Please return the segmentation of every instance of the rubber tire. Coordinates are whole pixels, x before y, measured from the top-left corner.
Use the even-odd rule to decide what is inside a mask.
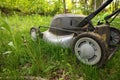
[[[111,27],[110,26],[110,31],[113,31],[119,35],[119,42],[115,44],[111,43],[111,39],[110,40],[110,45],[115,45],[120,44],[120,31],[118,29]],[[112,38],[111,36],[110,34],[110,38]]]
[[[85,32],[81,34],[78,35],[78,37],[77,35],[73,41],[72,49],[74,54],[75,52],[75,50],[74,50],[76,42],[81,38],[86,37],[94,39],[99,45],[101,49],[101,53],[102,51],[101,56],[101,58],[100,60],[97,64],[93,65],[90,66],[94,66],[101,67],[106,63],[108,56],[109,52],[108,51],[107,43],[103,40],[99,34],[91,32]]]

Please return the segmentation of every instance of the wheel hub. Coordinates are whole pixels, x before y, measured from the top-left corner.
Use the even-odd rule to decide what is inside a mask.
[[[88,59],[93,57],[95,52],[94,53],[94,48],[92,47],[93,46],[88,43],[86,43],[80,46],[80,54],[81,58]]]
[[[31,39],[34,41],[36,41],[37,37],[37,33],[35,29],[31,29],[30,35],[31,33]]]

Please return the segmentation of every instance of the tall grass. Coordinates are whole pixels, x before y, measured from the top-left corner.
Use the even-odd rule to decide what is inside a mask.
[[[120,72],[120,65],[119,67],[120,61],[120,50],[116,53],[114,57],[110,60],[109,61],[103,69],[99,69],[95,67],[87,66],[83,64],[78,62],[75,55],[74,55],[70,49],[66,49],[59,47],[61,46],[56,46],[49,43],[47,43],[40,39],[38,42],[33,42],[30,37],[29,33],[30,27],[35,26],[43,25],[45,26],[49,26],[52,19],[51,17],[47,16],[48,17],[44,16],[35,15],[27,16],[19,16],[15,14],[15,15],[7,17],[0,17],[0,77],[6,78],[7,76],[11,77],[16,80],[21,79],[23,79],[18,76],[39,76],[44,77],[49,79],[49,78],[57,76],[57,70],[61,70],[62,68],[63,73],[61,74],[70,78],[70,80],[76,80],[82,77],[86,80],[111,80],[116,79],[114,80],[119,80]],[[114,25],[120,28],[118,25],[119,21],[120,21],[119,18],[111,25]],[[48,30],[43,28],[42,27],[42,31]]]

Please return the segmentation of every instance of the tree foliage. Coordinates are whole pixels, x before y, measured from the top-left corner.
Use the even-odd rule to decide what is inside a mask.
[[[61,4],[62,6],[61,1],[62,0],[55,0],[49,1],[45,0],[47,1],[43,0],[0,0],[0,7],[14,10],[15,9],[16,9],[22,12],[23,13],[37,13],[46,15],[49,14],[51,15],[56,14],[56,13],[62,11],[60,10],[61,8]]]
[[[14,11],[21,12],[27,14],[31,14],[35,13],[33,14],[37,13],[43,15],[53,15],[57,13],[63,13],[64,9],[63,0],[0,0],[0,9],[2,12],[9,13],[9,11]],[[77,13],[88,14],[92,12],[98,8],[105,0],[65,0],[66,8],[67,12],[73,13]],[[105,9],[110,12],[111,12],[119,8],[120,8],[120,0],[115,0]]]

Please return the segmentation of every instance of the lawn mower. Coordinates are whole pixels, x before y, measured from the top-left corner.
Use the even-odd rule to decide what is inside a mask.
[[[114,0],[106,0],[97,10],[93,12],[89,15],[87,16],[75,14],[60,14],[55,16],[52,21],[50,27],[47,27],[48,28],[50,28],[46,31],[42,32],[40,31],[40,27],[44,27],[46,26],[33,27],[30,29],[30,33],[31,37],[34,41],[38,40],[39,36],[40,37],[44,40],[48,42],[50,42],[54,44],[58,44],[63,46],[64,47],[72,48],[73,54],[74,52],[77,58],[79,62],[80,61],[85,64],[90,65],[95,65],[100,66],[104,65],[107,60],[111,58],[111,57],[118,49],[120,42],[120,30],[110,26],[110,24],[113,20],[113,18],[111,17],[115,16],[114,18],[120,13],[120,9],[119,9],[111,14],[105,17],[106,24],[99,21],[97,26],[95,28],[93,25],[91,20],[100,12],[108,5]],[[112,18],[112,19],[110,22],[109,19]]]

